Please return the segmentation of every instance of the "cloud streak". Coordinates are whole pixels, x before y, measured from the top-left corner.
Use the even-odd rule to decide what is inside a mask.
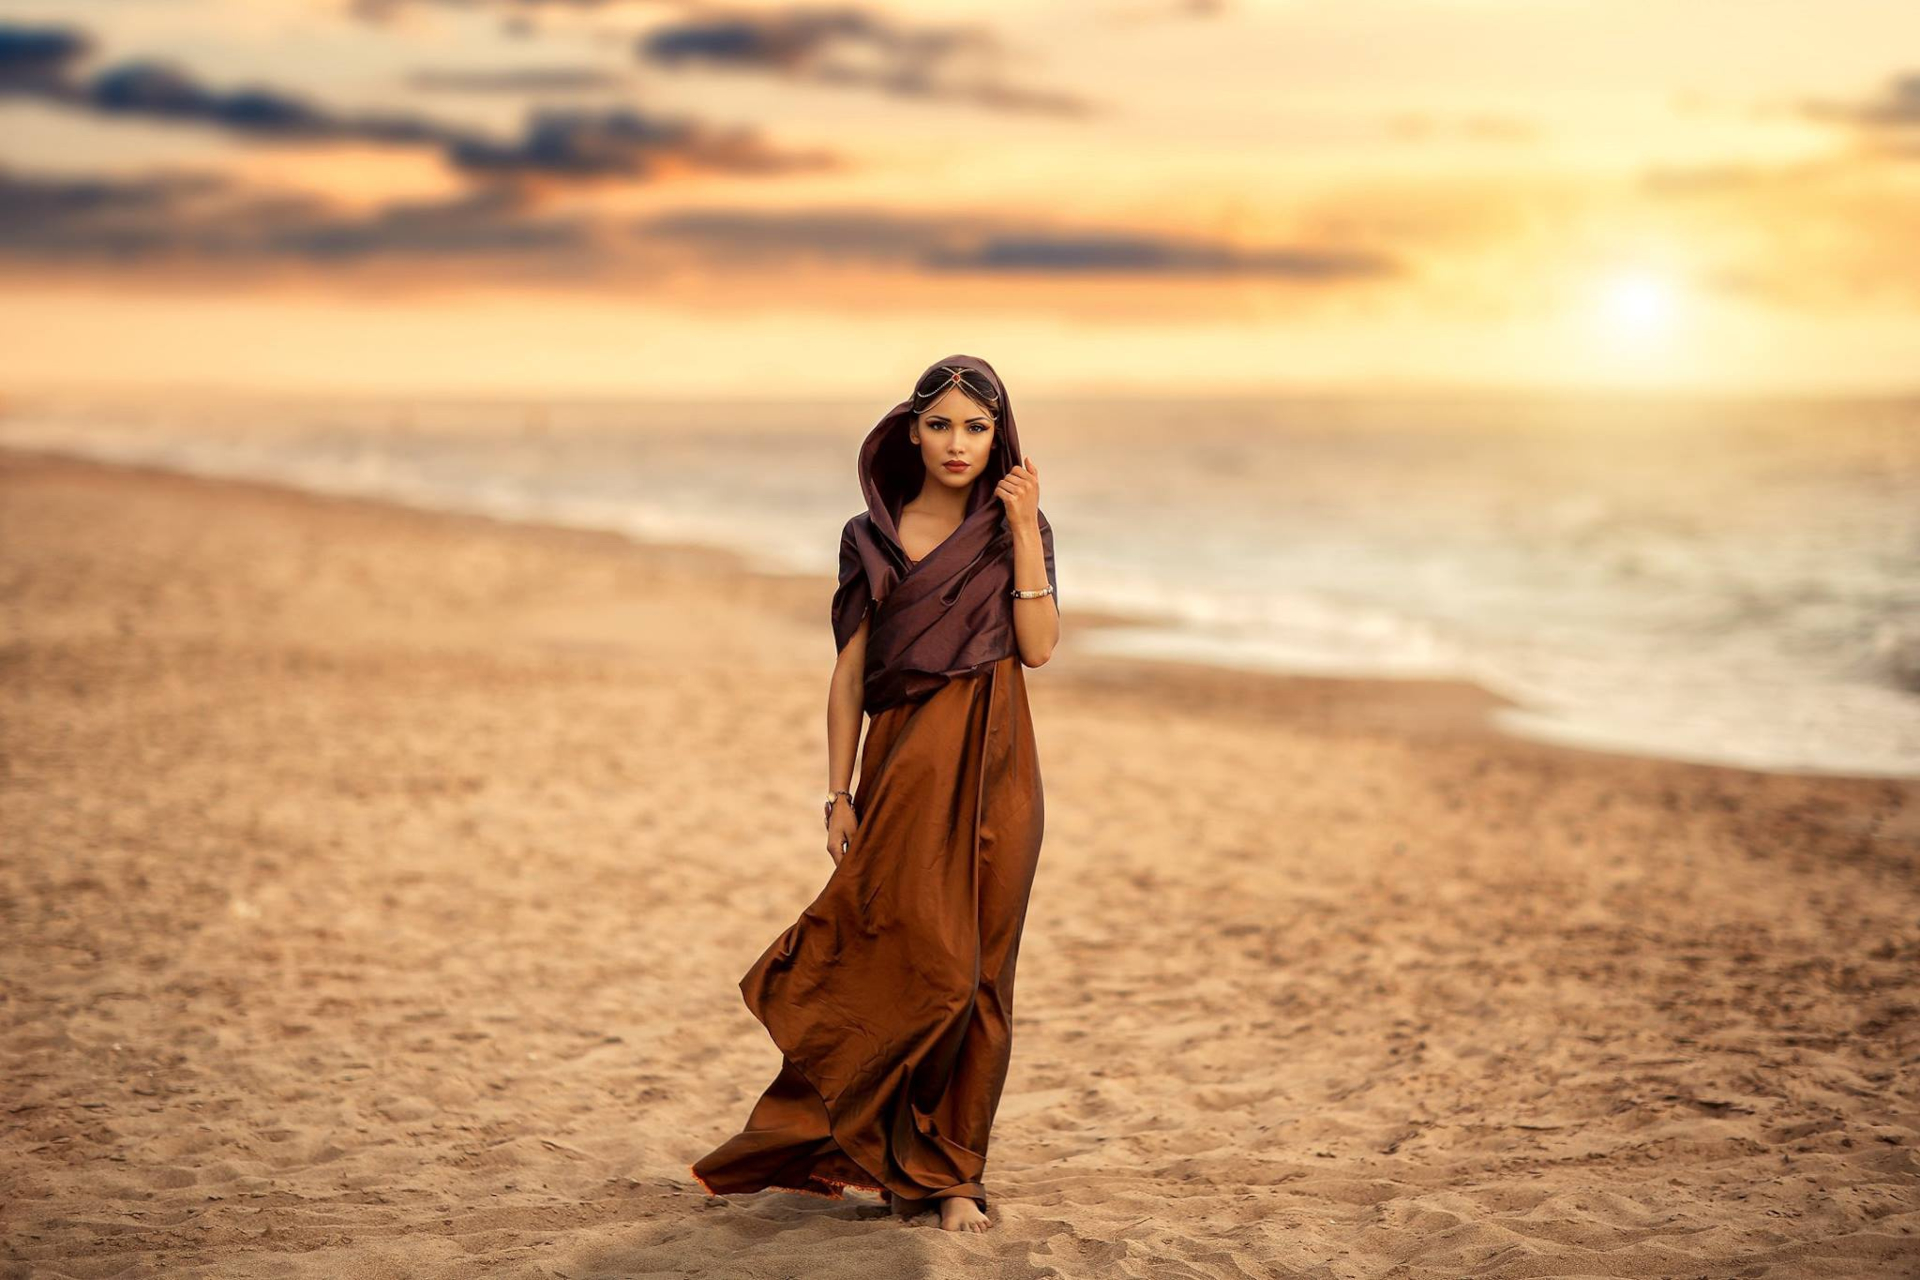
[[[764,213],[719,209],[656,216],[629,223],[630,230],[644,241],[668,240],[711,261],[749,266],[827,261],[906,270],[924,274],[971,273],[1073,277],[1100,276],[1163,278],[1237,276],[1289,279],[1302,282],[1357,281],[1404,274],[1406,265],[1387,255],[1332,246],[1249,249],[1218,241],[1120,230],[1025,226],[994,218],[892,214],[855,209]]]
[[[825,150],[781,151],[764,144],[751,128],[716,128],[687,118],[651,116],[626,107],[596,110],[543,109],[529,114],[518,137],[501,139],[429,117],[400,113],[341,114],[265,85],[216,90],[168,63],[143,59],[125,61],[86,76],[77,67],[92,47],[84,33],[68,28],[30,28],[0,25],[0,96],[32,97],[95,113],[202,124],[257,138],[358,142],[435,148],[460,170],[491,177],[619,177],[637,179],[695,169],[764,174],[832,168],[839,162]]]
[[[686,0],[675,5],[682,13],[635,36],[632,50],[638,60],[650,66],[675,70],[698,68],[777,75],[785,78],[875,91],[889,96],[956,103],[995,112],[1076,117],[1094,114],[1095,106],[1077,94],[1017,83],[1008,73],[1009,51],[991,30],[980,24],[930,24],[909,22],[854,4],[744,8]],[[404,5],[429,3],[501,10],[520,20],[532,12],[611,8],[607,0],[360,0],[351,11],[365,20],[383,22]]]
[[[506,94],[602,91],[629,87],[633,81],[629,75],[592,66],[529,66],[491,69],[452,69],[422,68],[411,73],[407,82],[409,87],[429,92],[452,92]]]
[[[539,216],[511,188],[489,187],[451,199],[391,203],[368,212],[343,212],[312,196],[254,193],[219,175],[172,173],[125,178],[33,176],[0,169],[0,257],[45,262],[175,265],[263,264],[346,266],[373,263],[512,265],[529,273],[571,274],[589,265],[596,279],[645,281],[664,263],[697,264],[710,276],[777,273],[827,263],[907,277],[956,274],[1159,279],[1237,276],[1303,283],[1354,282],[1401,274],[1405,268],[1391,257],[1330,246],[1251,250],[1215,241],[1095,228],[1020,225],[1005,219],[907,215],[850,209],[758,214],[722,209],[688,211],[615,221],[585,215]]]
[[[854,6],[706,13],[662,25],[639,39],[636,50],[643,59],[668,68],[692,65],[765,72],[835,84],[873,88],[892,95],[961,102],[998,111],[1076,116],[1090,114],[1090,104],[1074,95],[1015,85],[1003,78],[1004,49],[993,35],[980,26],[910,26]]]
[[[1810,100],[1800,106],[1806,117],[1850,129],[1864,151],[1878,158],[1899,161],[1920,160],[1920,72],[1908,72],[1889,78],[1872,97],[1850,102]]]
[[[169,173],[126,178],[28,176],[0,168],[0,255],[39,262],[209,265],[277,262],[348,263],[372,260],[513,259],[587,253],[595,244],[590,224],[579,218],[533,217],[509,190],[494,187],[447,200],[391,203],[366,214],[344,214],[312,196],[251,193],[221,175]]]

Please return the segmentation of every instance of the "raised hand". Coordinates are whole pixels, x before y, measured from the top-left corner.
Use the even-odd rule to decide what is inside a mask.
[[[1023,461],[1009,470],[996,486],[995,493],[1003,502],[1009,523],[1024,522],[1037,525],[1039,502],[1039,483],[1037,471],[1030,456],[1023,456]]]

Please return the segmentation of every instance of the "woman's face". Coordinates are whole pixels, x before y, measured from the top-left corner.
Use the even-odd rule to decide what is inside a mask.
[[[956,386],[949,388],[917,417],[915,430],[925,470],[950,489],[964,489],[978,479],[991,455],[996,427],[991,414]],[[963,468],[949,463],[965,463]]]

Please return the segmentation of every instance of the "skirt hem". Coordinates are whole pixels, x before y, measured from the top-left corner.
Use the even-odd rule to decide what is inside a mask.
[[[817,1196],[830,1199],[845,1199],[843,1188],[879,1192],[884,1198],[892,1196],[887,1188],[879,1186],[830,1178],[820,1175],[811,1175],[808,1180],[834,1187],[832,1191],[822,1191],[806,1186],[793,1186],[774,1182],[752,1190],[777,1190]],[[750,1191],[723,1192],[712,1187],[693,1164],[688,1164],[689,1171],[709,1196],[718,1196],[728,1194],[750,1194]]]

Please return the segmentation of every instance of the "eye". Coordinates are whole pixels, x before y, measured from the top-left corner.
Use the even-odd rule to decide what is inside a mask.
[[[969,426],[976,432],[984,432],[991,429],[987,424],[974,423]]]

